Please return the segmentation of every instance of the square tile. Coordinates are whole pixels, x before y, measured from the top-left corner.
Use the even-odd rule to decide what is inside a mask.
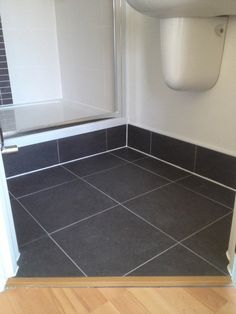
[[[129,148],[121,148],[123,149],[116,150],[112,152],[112,154],[126,160],[130,162],[132,162],[139,159],[144,158],[147,156],[134,150]]]
[[[216,219],[223,216],[231,211],[225,207],[215,203],[182,187],[175,184],[172,184],[125,203],[124,205],[134,212],[141,216],[151,223],[164,231],[179,241],[202,228]]]
[[[129,146],[144,152],[150,154],[150,142],[151,132],[147,130],[137,127],[130,125],[128,125],[128,146]]]
[[[119,126],[107,129],[107,149],[109,150],[125,146],[126,144],[126,125],[122,125],[124,126]]]
[[[147,158],[141,160],[135,161],[135,165],[136,164],[159,175],[164,177],[170,180],[176,180],[185,177],[189,175],[189,173],[160,161],[156,160],[157,159],[147,157]]]
[[[169,247],[175,242],[173,241],[154,228],[126,210],[119,206],[104,213],[80,223],[70,228],[68,228],[53,235],[54,238],[62,247],[85,272],[88,276],[121,276],[135,267]]]
[[[40,223],[48,232],[52,232],[94,214],[111,207],[115,205],[116,203],[86,183],[80,180],[79,180],[61,185],[60,186],[21,198],[21,202]]]
[[[119,158],[118,158],[111,154],[107,153],[104,154],[88,158],[74,162],[64,165],[64,167],[68,169],[77,175],[82,177],[85,176],[104,170],[119,166],[120,165],[125,164],[125,161]]]
[[[226,256],[226,252],[228,248],[231,227],[232,219],[232,215],[230,215],[212,225],[200,232],[183,242],[183,244],[190,248],[195,252],[202,256],[222,270],[222,271],[227,272],[227,266],[229,262]]]
[[[70,260],[55,244],[49,237],[46,237],[28,245],[22,248],[20,257],[18,262],[19,268],[17,275],[17,277],[69,277],[76,276],[83,277],[83,274]]]
[[[24,209],[16,200],[11,199],[11,203],[13,216],[15,227],[17,238],[18,243],[19,247],[21,247],[28,243],[47,235],[46,234],[45,232],[34,220]]]
[[[59,162],[58,158],[57,145],[57,141],[51,141],[38,144],[22,147],[19,148],[19,152],[13,154],[3,155],[3,159],[6,173],[7,178],[8,177],[28,172],[47,167],[58,164]]]
[[[202,194],[227,206],[231,208],[235,207],[234,206],[235,196],[235,192],[229,189],[223,187],[214,183],[199,177],[195,176],[191,176],[189,177],[178,181],[178,184],[182,185],[192,190]]]
[[[66,182],[68,182],[76,179],[76,176],[70,173],[61,166],[56,167],[37,172],[26,175],[8,180],[8,187],[11,193],[16,197],[20,197],[41,190]]]
[[[132,272],[127,276],[220,276],[225,275],[219,271],[215,268],[185,248],[179,245],[177,245],[161,255],[144,265]]]
[[[231,156],[201,147],[197,147],[196,171],[199,174],[214,180],[230,187],[236,189],[236,157]]]
[[[170,182],[156,175],[150,173],[136,166],[131,164],[127,164],[107,171],[99,174],[95,174],[87,177],[84,179],[101,190],[116,200],[122,202],[140,194],[151,190]]]
[[[195,152],[195,145],[166,136],[156,133],[152,133],[152,144],[151,155],[152,155],[161,159],[169,162],[188,170],[192,171],[194,170]]]
[[[59,140],[59,144],[60,158],[61,162],[65,162],[76,159],[107,151],[106,150],[106,130],[102,130],[100,131],[92,132],[75,136],[62,139]]]

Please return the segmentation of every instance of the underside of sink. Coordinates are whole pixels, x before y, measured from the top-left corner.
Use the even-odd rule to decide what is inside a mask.
[[[212,17],[226,15],[236,15],[236,0],[127,0],[128,3],[135,9],[142,13],[150,16],[162,18],[177,17]]]

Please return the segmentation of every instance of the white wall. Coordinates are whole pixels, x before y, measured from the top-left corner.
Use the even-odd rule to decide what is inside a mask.
[[[61,67],[63,99],[69,100],[92,106],[98,107],[105,110],[114,111],[114,63],[113,40],[113,9],[111,0],[98,0],[94,1],[82,0],[59,0],[55,1],[59,50]]]
[[[60,98],[62,97],[61,92],[60,72],[56,31],[56,26],[54,0],[0,0],[0,7],[8,61],[14,103],[25,103],[36,102]]]
[[[159,27],[159,20],[144,16],[127,7],[127,99],[129,122],[136,125],[158,132],[207,147],[236,156],[236,60],[235,56],[236,46],[236,17],[231,17],[229,23],[221,72],[219,79],[214,88],[206,92],[199,93],[181,92],[173,91],[166,86],[163,80],[161,68]],[[199,49],[207,49],[207,47],[199,47]]]

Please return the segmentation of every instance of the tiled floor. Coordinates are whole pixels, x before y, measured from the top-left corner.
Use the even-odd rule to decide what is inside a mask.
[[[225,254],[228,244],[234,198],[234,192],[189,174],[183,171],[127,148],[54,168],[8,180],[16,229],[21,254],[17,277],[60,276],[122,276],[215,275],[223,275],[227,273],[227,260]]]

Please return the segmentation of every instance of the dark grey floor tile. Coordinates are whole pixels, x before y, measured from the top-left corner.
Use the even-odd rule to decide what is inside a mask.
[[[178,245],[159,256],[146,264],[135,270],[127,276],[219,276],[224,274],[219,271],[215,268],[188,250],[183,247]]]
[[[228,213],[230,210],[225,207],[211,201],[195,193],[175,184],[172,184],[125,203],[125,205],[134,212],[138,214],[156,226],[160,228],[178,240],[181,240],[220,217]]]
[[[19,268],[17,275],[17,277],[59,277],[80,276],[84,276],[80,271],[69,259],[55,244],[49,237],[46,237],[28,245],[22,248],[20,258],[18,262]]]
[[[197,148],[196,169],[196,173],[197,173],[233,188],[236,189],[236,157],[235,157],[218,152],[198,146]]]
[[[134,163],[145,168],[159,175],[167,178],[170,180],[176,180],[186,176],[190,174],[173,166],[172,166],[160,161],[156,160],[157,159],[147,157],[147,158],[136,161]]]
[[[126,144],[126,125],[121,125],[123,126],[119,126],[107,129],[107,149],[109,150],[125,146]]]
[[[19,247],[21,247],[27,243],[28,243],[42,237],[46,235],[45,231],[37,224],[34,220],[24,209],[17,201],[12,199],[11,201],[13,217],[14,219],[16,234]]]
[[[128,125],[128,146],[129,146],[144,152],[150,154],[150,150],[151,132],[149,131],[135,126],[129,125]]]
[[[173,138],[156,133],[152,133],[152,148],[151,155],[152,155],[161,159],[169,162],[188,170],[192,171],[194,170],[195,154],[195,145],[186,142]]]
[[[235,196],[235,192],[233,191],[218,185],[209,181],[196,176],[190,176],[190,177],[183,179],[178,182],[178,184],[182,185],[192,190],[202,194],[223,204],[232,208],[234,207]]]
[[[85,159],[71,163],[65,165],[63,166],[73,172],[77,175],[82,177],[96,172],[115,167],[120,165],[125,164],[125,161],[108,153],[107,153],[105,154],[104,154]]]
[[[19,177],[8,180],[8,186],[10,191],[15,197],[19,197],[44,189],[66,182],[68,182],[76,179],[76,176],[70,173],[62,167],[58,166],[58,167],[48,169],[38,172],[33,173]]]
[[[128,161],[132,162],[141,158],[145,158],[147,156],[143,154],[129,148],[123,148],[112,152],[112,154],[124,159]]]
[[[47,167],[58,164],[59,160],[58,161],[57,141],[51,141],[28,146],[20,147],[19,152],[15,154],[11,154],[3,155],[4,164],[7,177],[8,177]]]
[[[99,174],[95,174],[85,178],[86,180],[103,191],[107,194],[120,202],[122,202],[142,193],[149,191],[170,182],[156,175],[150,173],[132,164],[128,164],[123,166],[118,167]]]
[[[89,219],[70,228],[68,228],[53,235],[54,238],[62,247],[85,272],[88,276],[117,276],[124,275],[126,272],[135,267],[171,246],[175,242],[170,239],[154,228],[126,210],[119,206],[102,214]]]
[[[116,203],[86,183],[78,179],[78,180],[44,191],[25,197],[21,198],[21,202],[49,233],[51,232],[94,214],[98,212],[106,209],[116,204]]]
[[[200,232],[183,242],[183,244],[199,254],[224,271],[227,272],[227,267],[228,261],[226,256],[226,252],[228,248],[229,239],[232,220],[232,215],[230,215],[225,218],[219,221]]]

